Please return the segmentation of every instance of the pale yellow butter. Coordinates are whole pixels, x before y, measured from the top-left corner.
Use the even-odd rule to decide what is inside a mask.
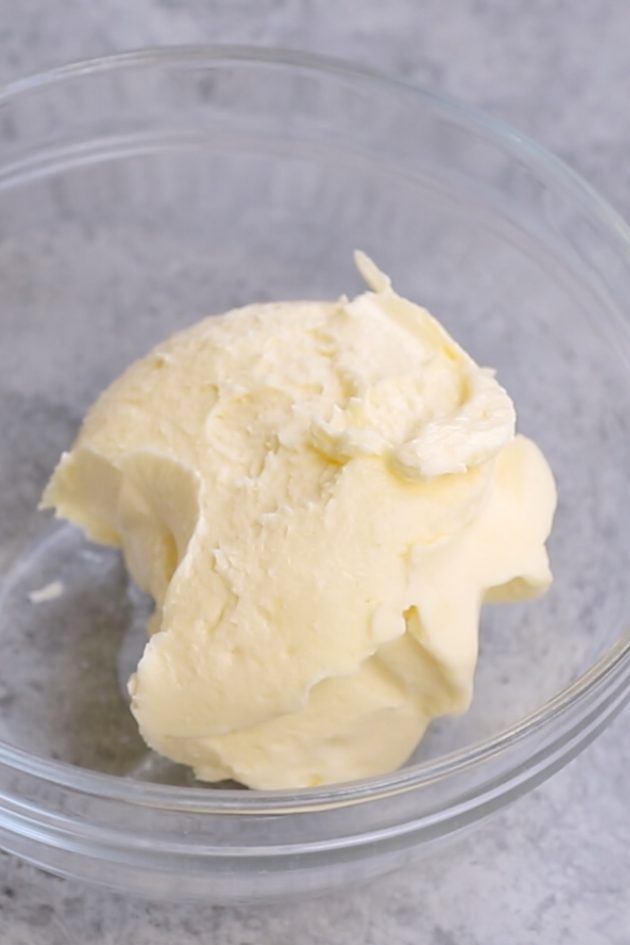
[[[539,594],[551,581],[545,546],[557,500],[553,478],[543,455],[529,439],[515,435],[513,403],[490,371],[479,368],[427,311],[395,295],[387,278],[359,253],[358,266],[372,289],[351,301],[260,304],[211,317],[172,337],[130,368],[104,392],[88,414],[72,451],[63,455],[42,502],[81,526],[93,540],[121,546],[133,579],[156,600],[149,641],[129,685],[132,710],[150,747],[189,766],[204,780],[235,779],[256,788],[295,788],[388,772],[407,759],[433,716],[464,711],[470,702],[482,600],[518,599]]]

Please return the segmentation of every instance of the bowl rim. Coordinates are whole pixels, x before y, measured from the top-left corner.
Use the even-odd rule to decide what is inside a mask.
[[[350,805],[420,788],[424,785],[457,774],[503,753],[581,708],[590,706],[592,698],[602,698],[608,687],[630,675],[630,631],[626,630],[608,650],[572,683],[506,729],[438,758],[410,765],[385,775],[317,788],[247,792],[208,787],[181,787],[131,780],[121,776],[98,772],[34,754],[0,740],[0,764],[59,786],[103,798],[184,811],[211,808],[214,812],[242,814],[286,813]],[[346,79],[417,98],[463,126],[499,144],[506,151],[525,159],[601,224],[624,255],[630,259],[630,228],[619,214],[573,169],[526,135],[479,109],[406,80],[337,58],[282,47],[222,44],[200,44],[145,47],[74,62],[0,84],[0,105],[93,74],[149,68],[153,66],[180,68],[218,64],[269,66]],[[617,311],[609,311],[630,343],[630,326]]]

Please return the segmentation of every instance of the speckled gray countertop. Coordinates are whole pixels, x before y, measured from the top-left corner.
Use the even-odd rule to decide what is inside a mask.
[[[340,894],[325,901],[253,908],[175,906],[134,901],[48,876],[5,855],[0,855],[0,945],[186,945],[193,942],[216,945],[488,945],[540,943],[544,945],[630,945],[630,814],[629,810],[630,748],[627,711],[595,744],[549,782],[456,845],[409,872],[394,875],[368,889]],[[630,43],[630,6],[622,0],[427,0],[341,0],[327,4],[304,0],[119,0],[47,0],[0,0],[0,81],[70,60],[142,45],[188,42],[251,42],[307,48],[364,62],[453,94],[515,124],[567,160],[628,217],[630,213]]]

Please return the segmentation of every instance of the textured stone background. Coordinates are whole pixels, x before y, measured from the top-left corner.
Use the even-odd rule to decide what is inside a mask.
[[[246,909],[149,904],[130,901],[47,876],[8,857],[0,855],[0,945],[189,945],[386,945],[529,945],[630,945],[630,816],[628,802],[630,743],[627,712],[595,744],[563,772],[463,842],[410,873],[396,875],[367,890],[344,893],[325,902]],[[190,42],[249,42],[298,47],[353,59],[447,92],[511,122],[566,159],[630,218],[630,6],[622,0],[379,0],[63,0],[0,0],[0,81],[70,60],[142,45]]]

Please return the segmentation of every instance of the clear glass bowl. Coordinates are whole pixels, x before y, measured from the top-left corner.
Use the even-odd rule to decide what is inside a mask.
[[[516,133],[439,97],[343,64],[298,54],[242,49],[188,48],[142,52],[89,62],[19,82],[0,92],[0,846],[50,870],[153,896],[225,900],[269,898],[320,891],[368,879],[426,852],[535,786],[583,748],[622,706],[630,687],[628,556],[630,440],[629,333],[630,235],[620,219],[569,170]],[[195,784],[188,772],[147,753],[126,705],[122,683],[140,647],[146,602],[129,587],[117,554],[87,544],[78,532],[35,510],[42,487],[92,399],[124,366],[170,332],[209,313],[252,300],[332,296],[359,288],[351,253],[360,246],[391,274],[399,291],[429,306],[478,359],[497,368],[517,403],[521,427],[545,449],[558,479],[560,502],[550,549],[556,584],[541,602],[484,611],[474,705],[467,717],[436,722],[410,765],[384,778],[296,793],[260,793]],[[61,593],[38,602],[29,595],[56,582]]]

